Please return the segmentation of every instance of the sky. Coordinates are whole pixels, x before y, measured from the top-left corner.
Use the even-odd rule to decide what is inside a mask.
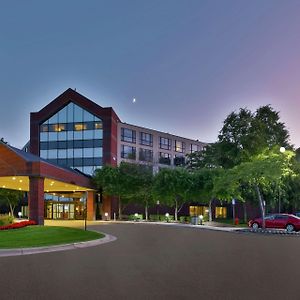
[[[0,135],[13,146],[22,147],[29,139],[29,128],[30,112],[38,111],[68,88],[75,88],[80,93],[104,107],[113,107],[123,122],[150,128],[205,142],[215,142],[223,122],[229,113],[246,107],[254,111],[260,106],[269,104],[278,112],[290,133],[292,145],[300,147],[300,124],[299,119],[300,97],[300,0],[252,0],[195,0],[139,0],[135,1],[123,0],[52,1],[12,0],[0,2]]]

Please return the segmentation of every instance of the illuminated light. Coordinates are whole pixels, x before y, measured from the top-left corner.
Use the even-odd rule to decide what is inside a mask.
[[[136,98],[133,98],[132,102],[135,103],[136,103]]]
[[[75,193],[75,190],[72,191]]]
[[[22,190],[20,187],[19,190]]]
[[[62,198],[64,198],[64,195],[62,195]]]
[[[49,191],[50,190],[46,190],[47,194]]]
[[[22,181],[24,180],[19,180],[20,183],[24,182]]]
[[[286,151],[285,147],[280,147],[280,152],[283,153]]]
[[[2,188],[5,188],[7,186],[3,185]]]
[[[16,180],[16,177],[12,177],[12,180]]]
[[[54,197],[56,194],[57,193],[53,193]]]

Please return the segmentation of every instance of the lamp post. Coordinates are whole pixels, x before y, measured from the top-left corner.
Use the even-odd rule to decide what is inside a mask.
[[[281,206],[280,191],[280,187],[278,183],[278,212],[281,213]],[[285,151],[286,150],[285,147],[280,147],[280,152],[283,154]]]
[[[105,221],[108,221],[108,212],[105,212],[104,216],[105,214]]]
[[[158,199],[156,203],[157,205],[157,221],[159,221],[159,205],[160,203]]]
[[[233,224],[235,224],[235,199],[232,199],[232,210],[233,220]]]

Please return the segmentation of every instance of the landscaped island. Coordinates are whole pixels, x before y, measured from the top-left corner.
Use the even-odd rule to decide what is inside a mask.
[[[18,248],[40,247],[54,245],[67,244],[92,240],[98,239],[104,237],[104,235],[100,233],[91,231],[85,231],[80,229],[74,228],[61,227],[51,226],[30,226],[14,230],[6,230],[0,231],[0,249]]]

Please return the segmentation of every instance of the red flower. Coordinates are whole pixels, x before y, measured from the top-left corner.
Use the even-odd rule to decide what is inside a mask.
[[[29,220],[27,221],[23,221],[7,225],[4,226],[0,226],[0,230],[16,229],[24,227],[31,225],[36,225],[36,222],[33,220]]]

